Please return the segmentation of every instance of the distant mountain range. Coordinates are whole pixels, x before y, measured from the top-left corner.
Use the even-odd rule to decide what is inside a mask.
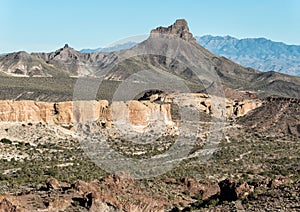
[[[253,68],[258,70],[265,71],[274,71],[287,74],[300,76],[300,46],[294,45],[288,45],[284,43],[280,42],[276,42],[263,38],[253,38],[239,39],[229,36],[218,36],[204,35],[206,36],[196,37],[197,42],[205,48],[211,51],[211,52],[220,56],[224,56],[244,66]]]
[[[226,57],[231,60],[244,66],[253,68],[262,71],[274,71],[291,75],[300,76],[300,46],[296,45],[290,45],[280,42],[276,42],[263,38],[253,38],[239,39],[229,36],[216,36],[207,35],[203,36],[195,36],[197,43],[217,55]],[[107,48],[87,49],[80,50],[81,53],[102,52],[110,52],[128,49],[138,44],[137,42],[129,42],[127,43],[119,44]]]
[[[103,48],[91,49],[84,49],[80,50],[81,53],[85,53],[100,52],[110,52],[117,51],[121,50],[128,49],[138,44],[137,42],[125,42],[127,43],[118,44],[108,47]]]

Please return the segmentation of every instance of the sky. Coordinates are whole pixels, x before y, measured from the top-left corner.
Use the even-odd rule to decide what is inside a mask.
[[[76,49],[104,47],[119,40],[132,36],[148,34],[150,30],[159,26],[170,26],[176,19],[183,18],[187,20],[191,32],[198,36],[210,34],[215,35],[228,35],[239,38],[254,37],[264,37],[276,41],[292,44],[300,45],[300,0],[294,0],[179,0],[118,0],[103,1],[99,0],[53,0],[49,1],[43,0],[0,0],[0,53],[5,53],[23,50],[29,52],[51,52],[67,44]]]

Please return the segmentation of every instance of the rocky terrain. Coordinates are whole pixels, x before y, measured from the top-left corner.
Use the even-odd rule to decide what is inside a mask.
[[[65,128],[58,125],[47,125],[43,123],[6,123],[1,125],[1,173],[0,178],[1,187],[0,208],[21,211],[45,210],[52,211],[62,210],[67,211],[182,211],[197,210],[203,211],[220,210],[244,210],[248,211],[275,210],[295,211],[299,210],[299,138],[287,131],[267,133],[267,127],[265,133],[257,133],[261,126],[256,130],[245,121],[250,117],[263,118],[267,122],[272,117],[262,117],[257,111],[267,106],[261,106],[251,111],[244,116],[238,117],[227,123],[224,138],[210,160],[203,164],[197,155],[201,150],[201,144],[196,144],[187,157],[172,170],[160,176],[138,180],[126,175],[109,175],[92,161],[81,148],[74,131]],[[131,149],[131,153],[126,152],[126,156],[135,157],[135,152],[143,150],[155,155],[160,152],[149,152],[147,145],[139,145],[139,149],[133,150],[129,140],[127,144],[114,141],[111,146],[122,152],[126,147]],[[161,140],[160,146],[171,140]],[[293,110],[293,106],[287,106],[288,109]],[[263,105],[271,104],[266,101]],[[295,113],[293,117],[299,117]],[[287,118],[282,117],[282,121]],[[207,113],[203,111],[203,115]]]
[[[199,97],[194,106],[201,114],[201,125],[198,140],[187,156],[171,170],[163,175],[139,180],[123,174],[109,175],[89,158],[73,129],[66,125],[64,120],[70,122],[70,108],[62,107],[66,102],[55,108],[53,103],[49,103],[52,112],[56,111],[49,120],[59,120],[63,122],[46,122],[38,118],[29,123],[29,118],[20,123],[14,120],[2,122],[0,134],[2,139],[0,143],[1,167],[1,187],[0,208],[21,211],[55,211],[59,210],[70,211],[178,211],[244,210],[248,211],[273,210],[298,211],[299,207],[299,134],[293,133],[287,128],[281,128],[281,131],[272,131],[268,123],[273,123],[274,115],[262,111],[276,111],[277,106],[274,102],[278,101],[286,104],[285,111],[290,111],[289,115],[278,115],[281,124],[287,124],[297,127],[299,115],[294,99],[269,98],[263,101],[247,99],[235,105],[236,109],[244,107],[239,113],[228,113],[224,131],[225,135],[210,159],[205,163],[201,162],[202,158],[197,155],[202,152],[204,136],[200,133],[207,133],[214,110],[209,108],[209,97],[205,94],[193,94]],[[128,140],[119,140],[118,135],[114,134],[114,139],[109,141],[112,148],[117,150],[129,157],[138,158],[158,155],[167,150],[172,143],[170,137],[152,132],[143,136],[158,136],[158,140],[154,143],[136,144]],[[163,94],[158,95],[154,94],[149,97],[151,101],[138,102],[130,107],[128,117],[133,127],[136,122],[144,124],[146,120],[144,116],[148,110],[145,103],[155,110],[155,105],[164,98],[166,105],[171,98],[167,95]],[[163,113],[177,125],[176,113],[170,104]],[[101,130],[116,133],[114,128],[118,127],[112,120],[112,125],[98,125]],[[103,110],[107,107],[99,107],[104,122],[110,119],[111,115]],[[192,98],[183,98],[181,104],[190,106]],[[27,101],[20,101],[21,108],[28,109]],[[253,126],[253,122],[258,123],[263,125]],[[253,108],[253,103],[260,104]],[[161,150],[163,144],[167,149]],[[263,122],[255,121],[262,118]],[[207,105],[205,109],[203,102]],[[141,154],[137,152],[147,152]]]
[[[4,196],[0,197],[0,209],[3,211],[31,211],[35,210],[40,211],[163,211],[168,208],[171,211],[190,211],[194,210],[201,211],[213,211],[212,207],[215,207],[214,211],[252,211],[280,209],[287,211],[296,211],[300,208],[299,201],[299,182],[293,182],[289,179],[278,175],[274,180],[269,179],[255,182],[238,182],[230,178],[214,183],[200,183],[191,178],[183,178],[178,180],[173,178],[166,178],[159,181],[155,181],[151,180],[139,182],[132,179],[114,175],[110,175],[100,181],[95,179],[89,183],[79,180],[71,184],[66,183],[62,183],[53,178],[47,179],[43,187],[35,192],[28,192],[16,197],[10,196]],[[187,203],[190,206],[184,207]],[[155,194],[151,193],[155,190]],[[258,201],[260,205],[256,205]],[[280,197],[279,201],[276,200]]]
[[[0,211],[299,211],[300,148],[299,103],[299,78],[272,72],[263,72],[243,67],[223,57],[216,56],[196,43],[185,20],[177,20],[172,26],[155,28],[147,40],[127,50],[103,53],[80,53],[67,45],[55,52],[28,54],[24,52],[0,56],[1,82],[0,123]],[[119,154],[114,158],[114,152]]]

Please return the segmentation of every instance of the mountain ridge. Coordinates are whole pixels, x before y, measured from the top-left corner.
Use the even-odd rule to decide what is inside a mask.
[[[228,36],[219,36],[205,35],[203,36],[197,36],[196,38],[198,43],[208,49],[215,54],[226,57],[240,64],[245,66],[254,68],[263,71],[274,71],[292,75],[300,76],[300,45],[289,45],[282,42],[276,42],[262,37],[260,38],[250,38],[238,39],[234,37]]]
[[[29,54],[24,52],[8,54],[4,56],[0,56],[0,69],[3,74],[12,75],[12,72],[18,70],[21,63],[23,68],[23,72],[17,73],[19,77],[28,77],[36,76],[28,74],[32,67],[38,63],[38,67],[41,67],[38,77],[55,77],[63,75],[66,77],[81,77],[85,76],[94,77],[101,77],[107,80],[112,80],[123,81],[133,74],[143,70],[152,70],[154,75],[157,74],[171,73],[183,82],[192,84],[198,86],[203,83],[187,64],[193,64],[197,60],[202,74],[216,73],[224,85],[233,89],[257,92],[261,97],[272,96],[280,96],[300,98],[300,78],[273,72],[263,72],[250,68],[244,67],[222,56],[217,56],[197,43],[196,40],[190,32],[186,21],[182,19],[167,27],[158,27],[152,31],[148,39],[128,49],[115,52],[105,52],[81,53],[72,48],[67,45],[53,52],[47,53],[35,53]],[[204,89],[199,87],[198,91]],[[204,86],[209,87],[210,83]],[[36,62],[31,65],[32,61]]]
[[[216,55],[226,57],[244,66],[253,68],[262,71],[274,71],[291,75],[300,76],[300,45],[287,44],[283,42],[274,41],[263,37],[251,38],[245,38],[239,39],[229,35],[223,36],[204,35],[202,36],[195,36],[196,42]],[[79,51],[83,53],[102,52],[110,52],[128,49],[138,44],[138,42],[127,42],[122,44],[117,44],[108,48],[85,49]]]

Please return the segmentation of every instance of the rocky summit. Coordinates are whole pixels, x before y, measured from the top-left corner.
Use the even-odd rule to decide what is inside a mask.
[[[180,38],[184,40],[192,43],[196,41],[192,34],[193,33],[190,33],[187,21],[183,19],[179,19],[177,20],[176,20],[174,24],[173,24],[168,27],[162,27],[162,26],[152,30],[151,32],[151,36],[155,36],[155,34],[159,34],[172,35]]]
[[[0,211],[187,211],[299,211],[300,156],[300,115],[299,110],[300,78],[273,72],[263,72],[242,66],[224,57],[215,55],[197,43],[189,29],[187,21],[180,19],[168,27],[159,27],[152,30],[148,39],[129,48],[115,51],[82,53],[67,45],[55,51],[47,53],[35,53],[17,52],[0,56]]]

